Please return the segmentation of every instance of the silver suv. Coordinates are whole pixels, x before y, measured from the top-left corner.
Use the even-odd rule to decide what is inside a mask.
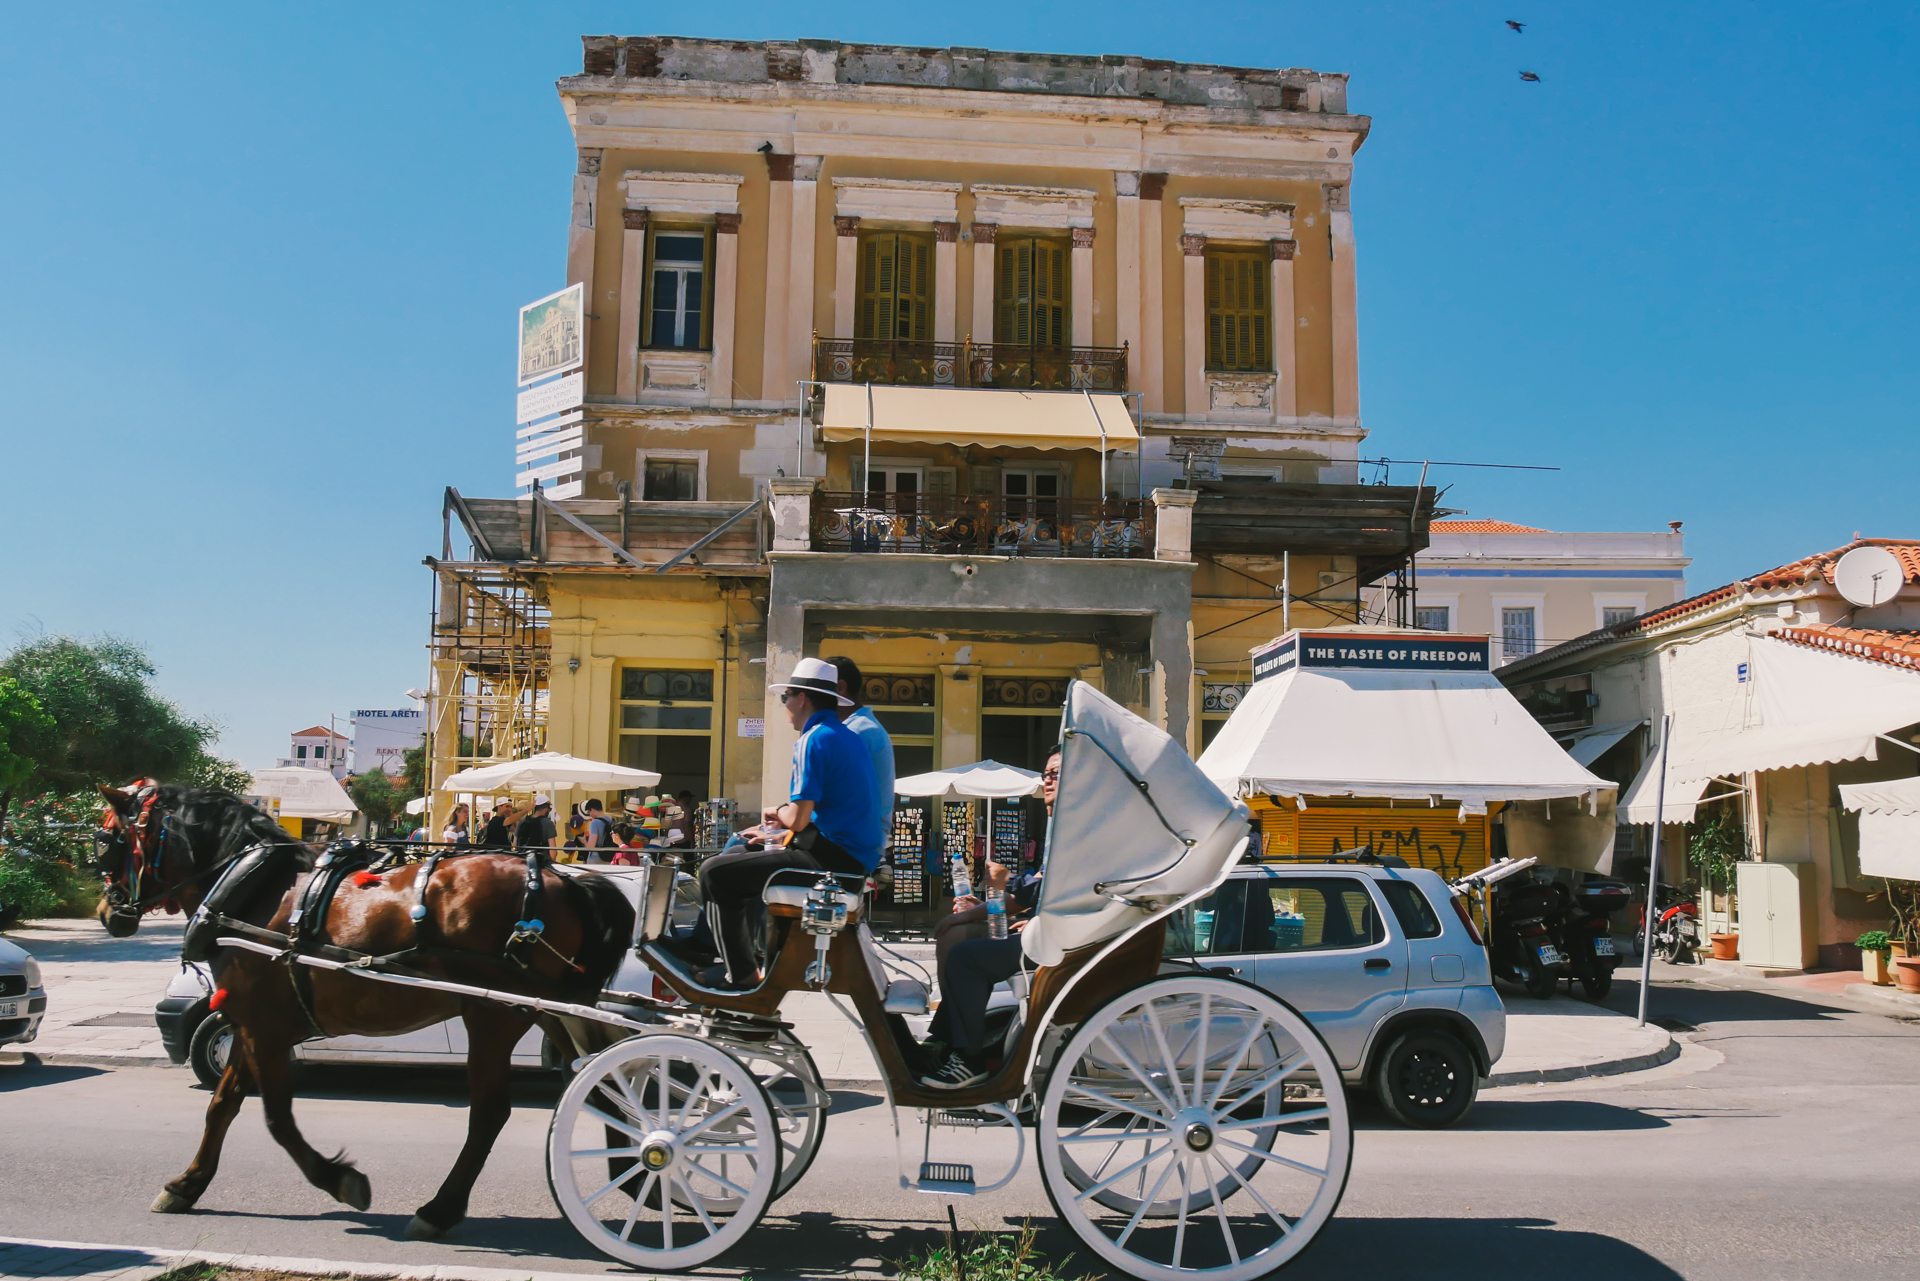
[[[1237,868],[1218,891],[1182,913],[1169,932],[1166,955],[1170,963],[1187,961],[1256,983],[1301,1011],[1324,1036],[1350,1087],[1368,1087],[1396,1120],[1421,1128],[1449,1127],[1465,1115],[1504,1048],[1505,1012],[1492,984],[1486,948],[1442,878],[1432,871],[1367,862],[1253,864]]]

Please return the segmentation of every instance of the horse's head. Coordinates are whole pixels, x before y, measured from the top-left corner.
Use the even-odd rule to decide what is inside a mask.
[[[99,787],[106,805],[93,838],[95,857],[93,866],[104,878],[103,890],[95,914],[112,937],[128,937],[137,931],[142,913],[167,898],[166,887],[181,875],[166,866],[177,853],[183,860],[187,854],[183,842],[174,842],[175,850],[166,849],[167,812],[161,802],[161,788],[153,779],[141,778],[122,789]]]

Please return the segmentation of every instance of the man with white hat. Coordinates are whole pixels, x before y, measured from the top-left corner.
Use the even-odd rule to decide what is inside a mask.
[[[802,658],[788,681],[768,686],[779,695],[792,727],[801,733],[794,750],[789,802],[766,811],[758,834],[766,847],[721,854],[704,862],[698,875],[722,963],[699,976],[705,987],[750,991],[760,983],[751,928],[752,910],[770,877],[781,868],[796,868],[864,876],[879,863],[885,827],[876,820],[878,784],[868,752],[858,735],[841,722],[839,710],[854,701],[838,694],[838,674],[833,665],[817,658]]]
[[[556,826],[552,818],[552,805],[550,796],[544,793],[536,793],[528,815],[519,822],[514,835],[514,847],[518,849],[539,848],[552,850],[558,848],[558,836]]]

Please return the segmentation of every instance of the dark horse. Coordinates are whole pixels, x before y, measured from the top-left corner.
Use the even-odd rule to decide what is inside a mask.
[[[154,1200],[155,1213],[190,1211],[215,1176],[224,1136],[248,1093],[260,1094],[269,1131],[313,1185],[360,1211],[370,1206],[370,1182],[342,1155],[324,1157],[302,1138],[292,1115],[290,1052],[302,1040],[324,1035],[398,1035],[459,1016],[467,1027],[470,1102],[468,1140],[434,1198],[418,1208],[407,1235],[435,1238],[464,1219],[471,1190],[510,1111],[510,1050],[538,1019],[560,1046],[595,1049],[583,1020],[561,1020],[502,1004],[303,966],[298,992],[288,962],[227,946],[212,961],[217,1008],[234,1026],[234,1053],[209,1105],[203,1140],[190,1166]],[[545,873],[542,942],[511,961],[506,954],[525,900],[525,860],[501,854],[472,853],[444,859],[430,875],[420,923],[409,919],[421,863],[343,882],[326,915],[322,939],[335,947],[383,956],[412,950],[406,968],[452,982],[592,1005],[632,938],[633,910],[618,888],[602,876]],[[311,854],[271,818],[226,792],[166,785],[134,793],[101,788],[111,808],[103,827],[103,862],[134,868],[127,891],[137,909],[149,910],[164,900],[195,911],[227,865],[258,847],[285,849],[239,900],[221,903],[225,915],[285,933],[299,886],[310,874]]]

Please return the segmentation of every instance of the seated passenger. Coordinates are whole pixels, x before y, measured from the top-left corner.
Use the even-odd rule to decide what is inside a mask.
[[[1043,848],[1033,868],[1010,877],[1008,869],[992,864],[1007,892],[1009,935],[1006,939],[978,938],[957,942],[945,954],[939,966],[940,1005],[929,1031],[929,1040],[921,1047],[925,1058],[947,1047],[946,1060],[922,1078],[923,1084],[936,1089],[962,1089],[985,1080],[990,1049],[985,1030],[987,1007],[995,986],[1021,971],[1023,955],[1020,937],[1038,904],[1046,854]],[[1061,753],[1058,747],[1051,752],[1042,773],[1042,795],[1050,817],[1057,798]]]

